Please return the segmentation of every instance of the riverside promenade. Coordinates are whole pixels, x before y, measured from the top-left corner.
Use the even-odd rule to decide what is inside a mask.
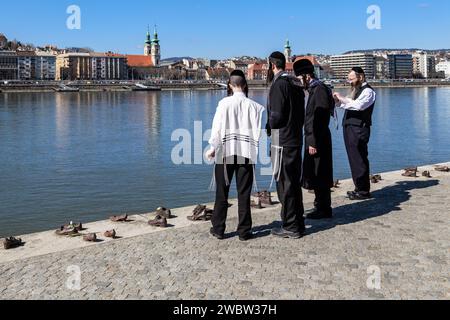
[[[308,228],[307,235],[299,240],[276,239],[270,236],[270,229],[278,224],[279,205],[253,211],[256,239],[241,243],[234,233],[237,217],[237,203],[233,201],[229,213],[229,237],[221,242],[209,235],[210,222],[191,223],[186,218],[195,206],[172,210],[176,218],[168,221],[174,226],[167,229],[154,229],[145,223],[153,214],[131,217],[132,222],[121,224],[105,221],[88,224],[86,232],[99,232],[100,240],[104,231],[115,228],[122,239],[104,241],[94,244],[86,244],[79,238],[58,238],[53,231],[23,236],[25,247],[6,251],[0,248],[0,299],[233,299],[425,299],[450,300],[450,173],[434,171],[432,166],[419,167],[420,172],[430,169],[432,177],[403,178],[400,171],[381,174],[383,181],[373,185],[373,199],[363,202],[350,202],[345,196],[345,192],[352,189],[351,181],[345,180],[333,193],[334,219],[322,221],[307,221]],[[70,286],[74,268],[80,271],[79,287]],[[305,209],[311,208],[313,199],[311,194],[304,192]]]

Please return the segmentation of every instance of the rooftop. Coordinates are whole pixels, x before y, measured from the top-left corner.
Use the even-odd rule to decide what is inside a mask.
[[[154,65],[151,56],[141,55],[126,55],[128,62],[128,66],[133,67],[153,67]]]

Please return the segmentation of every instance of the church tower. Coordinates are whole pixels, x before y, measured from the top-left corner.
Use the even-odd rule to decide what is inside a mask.
[[[151,39],[150,30],[148,26],[147,36],[146,34],[146,39],[144,47],[144,55],[149,56],[151,55]]]
[[[151,54],[153,63],[155,67],[158,67],[160,64],[161,56],[160,47],[157,30],[156,26],[155,25],[154,36],[151,42]]]
[[[287,62],[293,62],[291,61],[292,53],[291,48],[289,40],[287,40],[286,43],[284,53]]]

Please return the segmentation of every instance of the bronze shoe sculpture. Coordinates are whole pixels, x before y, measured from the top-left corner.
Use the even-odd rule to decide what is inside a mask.
[[[422,174],[422,176],[428,178],[432,178],[430,171],[424,171]]]
[[[405,171],[402,175],[402,176],[407,177],[419,177],[417,176],[418,168],[416,167],[414,168],[407,168],[403,170]]]
[[[83,236],[83,240],[87,242],[95,242],[97,241],[97,237],[95,233],[91,233]]]
[[[68,226],[61,226],[61,228],[55,231],[56,235],[63,236],[75,236],[79,235],[79,231],[77,228]]]
[[[3,240],[4,249],[7,250],[19,247],[23,245],[24,245],[21,238],[17,239],[13,237],[8,237],[10,238],[5,238],[4,242]]]
[[[106,238],[110,238],[115,239],[116,237],[116,232],[113,228],[113,230],[107,231],[104,233],[104,235]]]
[[[169,219],[173,218],[172,213],[171,215],[171,210],[163,207],[159,207],[156,212],[158,216],[161,216],[167,219]]]
[[[167,219],[164,217],[157,215],[155,218],[155,219],[149,221],[148,223],[150,226],[163,228],[167,228],[168,226]]]
[[[436,171],[443,172],[450,172],[450,168],[447,166],[436,166],[435,169]]]
[[[115,216],[110,217],[110,220],[114,222],[124,222],[128,221],[128,216],[127,214],[123,214],[125,215]]]

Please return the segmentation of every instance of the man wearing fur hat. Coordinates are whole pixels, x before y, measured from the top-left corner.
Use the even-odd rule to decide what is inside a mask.
[[[308,101],[306,109],[305,122],[305,152],[303,166],[302,184],[305,189],[313,190],[315,194],[315,208],[307,213],[306,219],[326,219],[332,217],[331,196],[331,189],[333,185],[333,171],[332,142],[331,133],[329,127],[331,117],[334,113],[334,102],[332,91],[323,83],[316,78],[314,67],[310,60],[306,59],[299,59],[294,64],[294,71],[296,76],[301,80],[304,87],[308,94]]]

